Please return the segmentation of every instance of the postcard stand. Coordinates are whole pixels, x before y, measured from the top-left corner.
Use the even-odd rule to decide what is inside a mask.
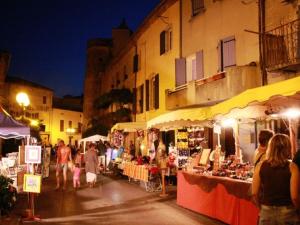
[[[35,175],[35,164],[40,164],[41,162],[41,146],[26,145],[25,148],[25,161],[27,165],[27,174],[24,175],[24,183],[23,188],[24,192],[28,192],[28,201],[29,209],[26,210],[26,215],[27,216],[22,219],[23,222],[40,221],[40,217],[36,215],[35,214],[35,193],[40,193],[41,183],[41,176],[39,175]]]

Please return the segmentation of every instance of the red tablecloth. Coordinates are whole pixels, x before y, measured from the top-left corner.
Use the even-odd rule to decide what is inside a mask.
[[[208,216],[222,221],[229,224],[236,225],[256,225],[259,211],[257,207],[249,200],[249,196],[247,192],[241,197],[241,193],[237,194],[228,194],[228,189],[232,190],[232,185],[241,186],[242,191],[247,185],[250,189],[250,183],[242,182],[224,178],[211,177],[193,174],[181,171],[179,171],[178,174],[177,200],[177,204],[181,206]],[[227,181],[230,182],[230,188],[226,187]],[[214,188],[201,188],[201,186],[207,187],[208,186]],[[213,181],[217,184],[212,185]]]

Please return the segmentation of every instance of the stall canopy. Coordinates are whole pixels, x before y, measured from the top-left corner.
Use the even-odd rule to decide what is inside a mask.
[[[125,132],[134,132],[138,130],[145,130],[147,129],[147,125],[146,122],[142,121],[138,121],[140,122],[127,122],[117,123],[111,128],[111,132],[113,132],[115,130],[123,130]]]
[[[6,139],[15,138],[23,138],[30,135],[30,128],[20,123],[15,120],[0,106],[0,138]]]
[[[243,115],[252,118],[256,116],[252,113],[261,113],[265,111],[265,108],[261,107],[264,105],[263,103],[269,100],[274,100],[290,96],[296,96],[300,91],[300,76],[295,78],[290,79],[272,84],[247,90],[231,98],[213,106],[197,108],[181,109],[165,113],[147,122],[147,128],[153,127],[160,128],[168,128],[183,126],[196,125],[206,120],[206,121],[214,119],[216,116],[229,114],[229,113],[251,106],[261,106],[254,109],[247,111],[248,115]]]
[[[92,135],[94,136],[87,137],[80,140],[79,139],[79,144],[83,143],[84,152],[85,154],[86,142],[95,142],[100,141],[100,140],[104,142],[104,141],[108,141],[108,138],[106,136],[98,135]]]

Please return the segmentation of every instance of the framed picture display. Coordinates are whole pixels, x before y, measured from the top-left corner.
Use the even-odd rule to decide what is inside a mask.
[[[40,175],[24,174],[24,178],[23,189],[24,192],[39,193],[41,192],[41,177]]]
[[[25,163],[29,163],[40,164],[41,162],[41,146],[34,146],[29,145],[25,146]]]
[[[205,166],[207,164],[208,160],[211,150],[212,149],[203,149],[199,164]]]

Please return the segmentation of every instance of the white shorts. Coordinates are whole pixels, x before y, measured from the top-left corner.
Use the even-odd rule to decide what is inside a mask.
[[[92,182],[96,182],[97,178],[97,175],[93,173],[87,172],[86,175],[86,180],[88,183]]]

